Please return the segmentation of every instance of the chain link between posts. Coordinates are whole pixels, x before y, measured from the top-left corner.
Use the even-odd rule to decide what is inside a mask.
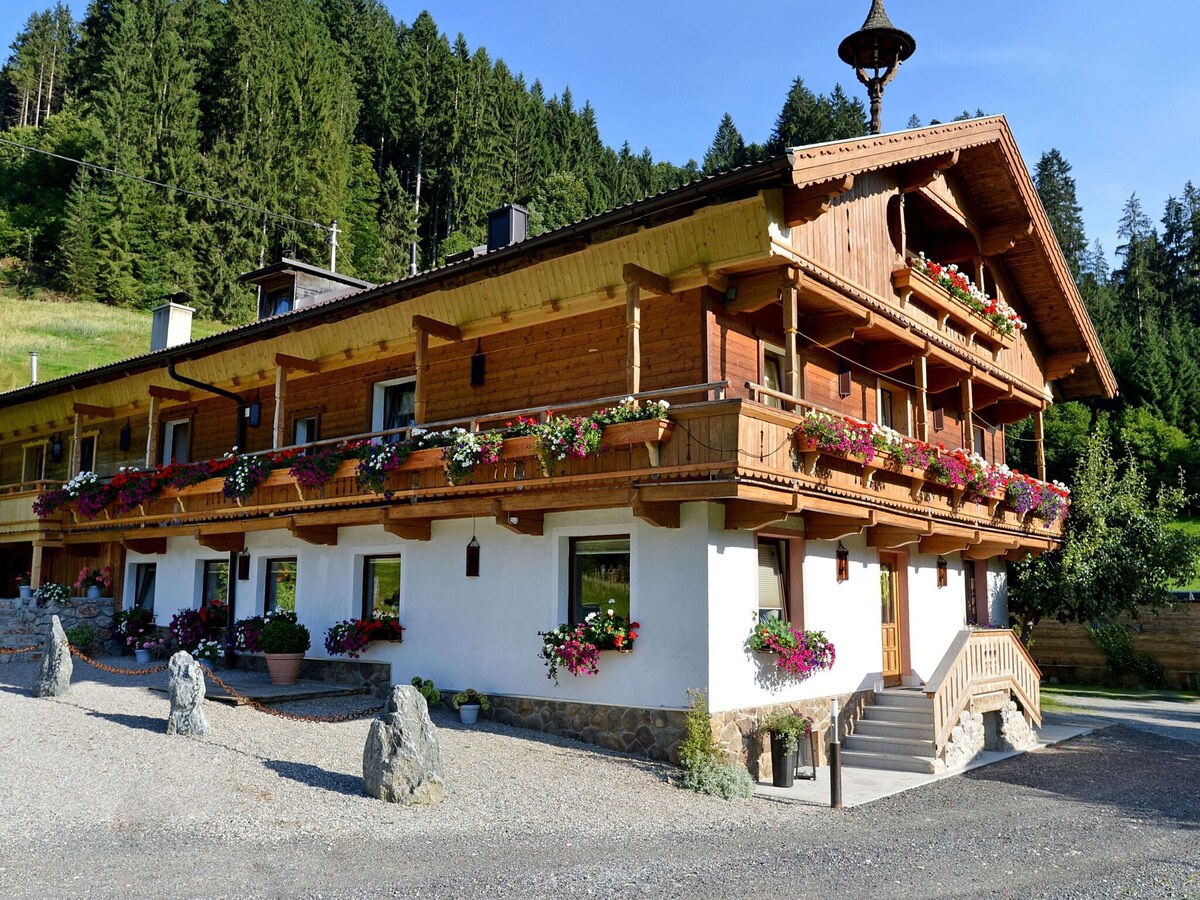
[[[40,651],[43,645],[39,644],[31,645],[27,647],[19,648],[6,648],[0,647],[0,654],[19,654]]]

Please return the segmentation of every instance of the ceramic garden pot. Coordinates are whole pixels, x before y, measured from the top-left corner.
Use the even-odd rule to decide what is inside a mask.
[[[294,653],[290,654],[265,654],[271,683],[277,685],[291,685],[296,683],[304,657],[304,653]]]

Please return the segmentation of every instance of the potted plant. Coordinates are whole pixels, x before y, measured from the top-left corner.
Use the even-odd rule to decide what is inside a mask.
[[[265,617],[263,626],[258,638],[258,645],[266,657],[271,684],[288,685],[296,683],[305,653],[310,647],[310,633],[306,627],[298,623],[294,612],[275,612]]]
[[[140,635],[136,637],[127,637],[127,645],[132,647],[134,651],[136,662],[141,663],[150,663],[154,653],[164,647],[166,643],[165,639],[150,638]]]
[[[432,706],[440,702],[441,698],[441,693],[436,687],[432,679],[425,679],[419,676],[414,676],[410,683],[417,688],[426,701],[428,706]]]
[[[490,700],[488,696],[472,688],[470,688],[462,692],[455,694],[451,701],[452,708],[459,712],[461,723],[466,725],[475,724],[481,709],[485,711],[490,710]]]
[[[65,604],[70,596],[70,591],[67,586],[59,583],[49,582],[36,589],[33,595],[38,606],[45,606],[51,604]]]
[[[127,655],[130,650],[137,650],[136,644],[140,641],[148,640],[156,630],[153,615],[149,610],[139,607],[133,607],[117,611],[114,616],[113,627],[114,635],[122,646],[122,655]]]
[[[772,782],[775,787],[792,787],[797,764],[799,741],[811,731],[812,724],[810,720],[789,710],[780,710],[771,714],[764,720],[759,729],[761,733],[769,733],[772,763]]]
[[[31,584],[30,572],[25,574],[16,576],[15,583],[18,589],[18,594],[21,599],[30,599],[33,595],[33,590]]]
[[[77,579],[73,586],[76,590],[81,592],[86,591],[87,599],[96,599],[102,596],[102,590],[110,588],[112,584],[111,569],[107,566],[98,568],[84,566],[80,571]]]

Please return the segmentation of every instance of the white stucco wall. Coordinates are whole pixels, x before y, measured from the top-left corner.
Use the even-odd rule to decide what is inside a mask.
[[[947,562],[947,585],[943,588],[937,588],[937,555],[911,553],[909,557],[908,592],[910,664],[909,682],[917,684],[925,683],[940,663],[953,639],[966,625],[966,606],[965,583],[960,555],[956,553],[944,555]]]
[[[994,627],[1008,625],[1009,619],[1007,593],[1007,567],[1005,561],[1001,558],[996,558],[988,561],[987,574],[987,591],[989,614],[989,623]]]

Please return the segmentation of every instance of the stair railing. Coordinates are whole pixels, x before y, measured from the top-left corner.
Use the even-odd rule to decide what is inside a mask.
[[[926,695],[932,699],[934,718],[935,755],[940,757],[961,714],[975,697],[1003,690],[1011,691],[1019,701],[1027,718],[1037,725],[1041,725],[1040,696],[1041,671],[1016,635],[1009,629],[963,630],[956,637],[938,668],[927,682]]]

